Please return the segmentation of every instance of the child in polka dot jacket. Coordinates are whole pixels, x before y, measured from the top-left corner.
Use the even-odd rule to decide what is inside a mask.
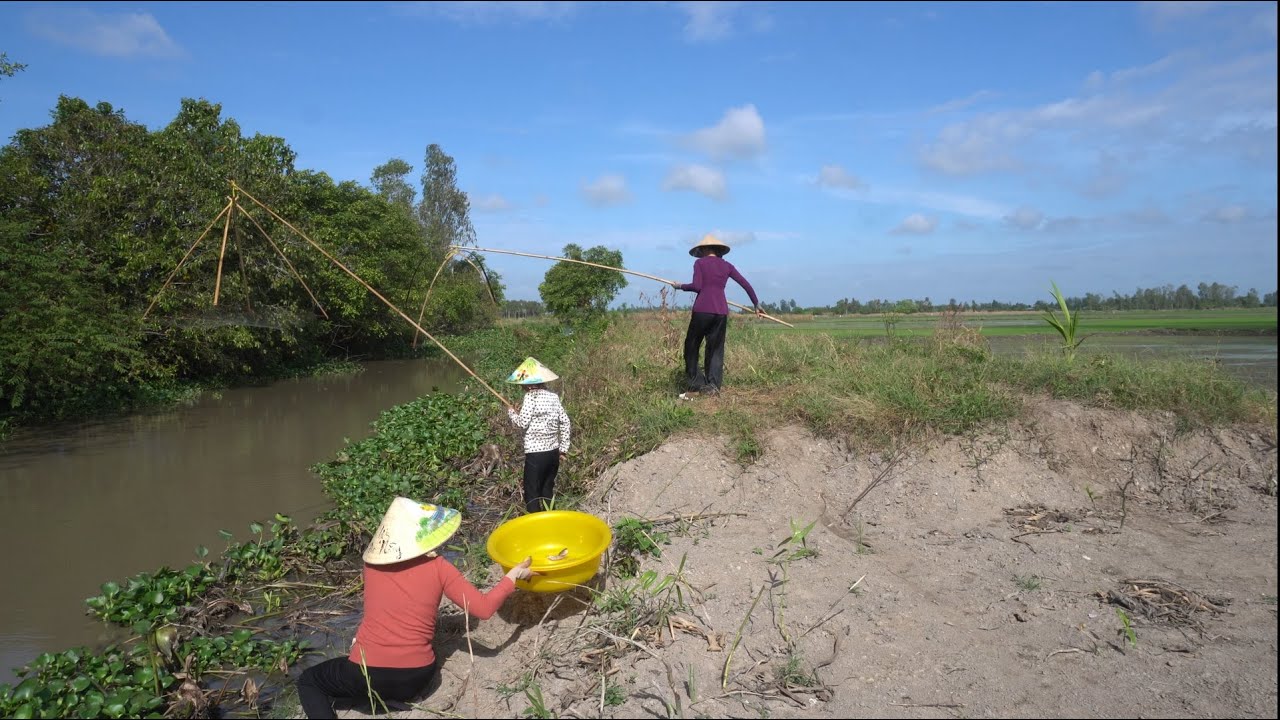
[[[569,450],[571,424],[558,395],[546,388],[546,384],[557,379],[557,375],[530,356],[509,376],[506,382],[523,386],[525,393],[519,412],[509,407],[509,416],[514,425],[524,431],[523,441],[525,456],[523,486],[526,509],[530,513],[548,509],[553,502],[555,481],[561,460]]]

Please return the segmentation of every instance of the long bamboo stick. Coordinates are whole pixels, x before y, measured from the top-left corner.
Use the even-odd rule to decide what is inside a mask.
[[[465,256],[462,259],[475,269],[482,279],[494,305],[497,306],[497,301],[492,289],[491,283],[485,270],[471,259]]]
[[[300,282],[316,306],[325,318],[329,319],[327,313],[312,291],[279,246],[274,241],[271,237],[252,215],[245,210],[238,202],[235,206],[254,224],[272,246],[298,281]]]
[[[506,407],[514,411],[515,407],[510,402],[491,387],[455,355],[447,347],[391,302],[307,235],[248,192],[237,186],[232,182],[233,186],[274,218],[292,230],[314,247],[332,262],[358,282],[371,293],[432,341],[452,359],[491,393]]]
[[[445,266],[458,254],[456,248],[450,247],[449,251],[436,272],[424,296],[424,300],[418,318],[418,323],[421,324],[431,293],[438,278]],[[487,275],[475,262],[464,256],[462,259],[475,269],[482,279],[494,305],[498,305]],[[416,349],[418,338],[416,332],[411,346]]]
[[[504,254],[548,260],[576,263],[638,276],[657,281],[669,285],[673,285],[674,281],[645,273],[574,259],[514,251],[462,246],[450,246],[456,249]],[[791,324],[761,312],[760,316],[789,327],[795,327]],[[755,312],[753,308],[730,301],[726,301],[729,305],[750,312]]]
[[[223,264],[232,217],[234,214],[234,208],[235,202],[233,189],[233,197],[229,198],[230,209],[227,215],[224,230],[219,257],[213,300],[213,306],[217,306],[219,298],[222,275]]]
[[[176,274],[189,258],[199,244],[223,215],[227,213],[232,207],[232,202],[229,201],[227,205],[213,218],[205,229],[193,244],[189,248],[186,253],[170,274],[146,310],[141,318],[145,319],[158,301],[159,297],[169,285]]]
[[[458,252],[451,247],[446,253],[445,256],[433,277],[425,294],[418,318],[417,323],[421,324],[434,285],[441,273],[448,263]],[[415,350],[417,347],[418,335],[415,333],[412,346]]]
[[[236,229],[236,236],[233,240],[234,249],[237,255],[242,282],[245,289],[245,301],[248,312],[252,314],[254,312],[252,307],[250,287],[244,265],[244,255],[240,247],[240,239],[242,232],[238,226]]]

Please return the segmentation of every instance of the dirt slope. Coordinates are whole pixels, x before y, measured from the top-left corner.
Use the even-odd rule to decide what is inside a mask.
[[[440,685],[402,717],[515,717],[532,706],[524,689],[533,677],[549,714],[585,717],[1028,717],[1277,716],[1277,563],[1276,452],[1273,429],[1175,432],[1173,420],[1083,408],[1066,402],[1038,401],[1018,423],[973,437],[951,438],[892,457],[862,457],[794,426],[769,432],[764,457],[744,469],[727,456],[718,439],[683,437],[608,472],[589,508],[612,523],[623,517],[705,516],[692,521],[660,523],[671,539],[660,558],[643,558],[640,569],[680,575],[682,608],[669,623],[629,625],[614,612],[611,624],[582,612],[586,592],[557,596],[517,595],[496,618],[466,627],[456,613],[444,618],[436,650],[444,661]],[[676,602],[674,594],[634,592],[636,611]],[[626,581],[609,579],[605,592],[631,587]],[[815,521],[802,543],[785,541]],[[1123,608],[1134,634],[1128,636],[1117,608]],[[610,688],[600,691],[602,668]]]

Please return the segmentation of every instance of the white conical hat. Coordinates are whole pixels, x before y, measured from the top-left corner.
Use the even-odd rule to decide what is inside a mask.
[[[533,357],[527,357],[523,363],[515,369],[507,379],[507,383],[522,385],[530,385],[548,382],[560,379],[557,375]]]
[[[721,255],[726,255],[730,251],[730,247],[712,234],[707,234],[702,238],[700,242],[693,246],[689,251],[689,255],[696,255],[696,251],[700,248],[705,247],[715,247],[721,250]]]
[[[364,561],[371,564],[389,564],[417,558],[434,550],[444,544],[460,527],[461,515],[457,510],[419,502],[403,497],[397,497],[391,504],[363,555]]]

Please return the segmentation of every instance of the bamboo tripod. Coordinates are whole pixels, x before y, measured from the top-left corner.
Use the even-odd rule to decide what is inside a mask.
[[[453,258],[460,254],[457,246],[450,246],[445,256],[433,277],[424,296],[417,322],[420,326],[434,286],[441,273]],[[497,306],[498,304],[487,274],[480,266],[464,255],[462,259],[474,268],[483,279],[491,301]],[[411,346],[416,349],[419,336],[415,333]]]
[[[657,281],[667,285],[674,285],[673,281],[645,273],[594,263],[588,261],[552,256],[514,251],[462,246],[449,246],[452,252],[472,251],[503,254],[549,260],[581,264],[597,268],[614,271],[637,276]],[[788,327],[795,327],[789,323],[761,312],[760,316]],[[750,312],[754,312],[753,308],[729,301],[727,301],[728,305]]]
[[[253,216],[239,203],[239,197],[243,195],[273,218],[302,238],[336,266],[350,276],[422,334],[427,337],[494,396],[507,408],[514,410],[514,406],[473,371],[442,343],[359,276],[294,225],[232,181],[231,194],[227,199],[227,203],[190,247],[171,273],[143,315],[145,319],[180,269],[192,255],[196,248],[223,216],[226,216],[219,258],[213,301],[213,305],[218,305],[225,252],[229,237],[232,217],[237,210],[248,218],[270,243],[302,285],[327,320],[328,315],[292,264]]]

